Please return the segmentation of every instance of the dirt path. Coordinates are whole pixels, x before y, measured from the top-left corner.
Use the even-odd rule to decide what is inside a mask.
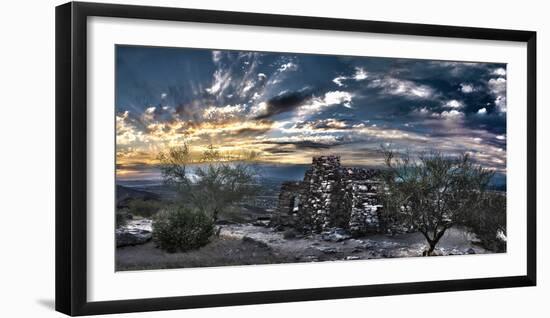
[[[421,256],[426,247],[424,236],[419,233],[411,233],[392,236],[382,235],[373,235],[357,239],[352,238],[339,241],[332,241],[324,239],[321,235],[313,235],[301,238],[285,239],[282,232],[277,232],[268,227],[257,226],[250,224],[222,225],[219,237],[215,238],[207,245],[197,250],[180,253],[167,253],[155,247],[153,241],[145,244],[117,248],[116,257],[116,270],[123,270],[202,267],[233,265],[266,264],[297,262],[308,262],[338,260],[353,260],[398,257],[410,257]],[[462,229],[449,229],[438,245],[438,253],[442,255],[480,254],[488,252],[472,243],[473,237]]]
[[[265,244],[271,248],[276,255],[293,255],[297,261],[352,260],[397,257],[407,257],[422,256],[422,252],[426,249],[426,242],[421,233],[409,233],[390,236],[381,234],[368,236],[357,239],[352,238],[340,241],[332,241],[323,239],[322,235],[313,235],[301,238],[291,239],[285,239],[282,232],[274,232],[272,228],[249,225],[230,225],[223,227],[220,233],[220,237],[241,238],[247,238]],[[449,229],[438,244],[437,252],[441,255],[482,254],[488,251],[472,243],[475,237],[461,229]]]

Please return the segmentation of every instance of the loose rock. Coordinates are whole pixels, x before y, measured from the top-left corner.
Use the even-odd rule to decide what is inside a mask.
[[[137,229],[133,230],[119,230],[117,229],[115,233],[116,241],[116,247],[131,246],[136,245],[143,244],[149,241],[152,237],[152,233],[149,231]]]
[[[328,247],[320,246],[315,248],[322,252],[326,254],[334,254],[338,252],[336,248],[332,247]]]
[[[339,228],[333,228],[332,230],[326,231],[322,233],[322,239],[326,241],[337,242],[347,240],[351,238],[351,234],[347,231],[343,229]]]
[[[119,247],[137,245],[146,243],[152,239],[152,221],[149,219],[133,219],[129,220],[127,224],[115,230],[115,236],[116,246]]]
[[[345,257],[345,260],[358,260],[361,258],[358,256],[349,256]]]

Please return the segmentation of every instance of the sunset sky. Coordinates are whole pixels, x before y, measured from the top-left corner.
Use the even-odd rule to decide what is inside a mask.
[[[255,151],[260,155],[256,160],[274,163],[309,163],[313,155],[338,154],[347,165],[380,165],[379,145],[388,144],[399,150],[413,152],[437,150],[450,154],[468,151],[477,162],[505,174],[506,162],[506,64],[472,63],[369,57],[359,57],[279,53],[248,52],[198,49],[116,46],[116,110],[117,174],[131,173],[156,163],[158,151],[187,142],[196,158],[210,143],[222,153],[237,157]]]

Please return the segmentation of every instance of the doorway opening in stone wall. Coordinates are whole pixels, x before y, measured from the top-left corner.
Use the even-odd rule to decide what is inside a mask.
[[[473,255],[506,252],[506,65],[497,63],[450,61],[358,56],[346,56],[163,47],[116,45],[116,160],[115,257],[116,271],[284,263],[363,260],[387,258]]]

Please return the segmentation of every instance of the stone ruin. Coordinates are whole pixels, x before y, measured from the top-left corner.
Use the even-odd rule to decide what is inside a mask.
[[[320,233],[335,228],[340,228],[348,230],[355,236],[371,233],[380,233],[382,225],[379,214],[382,207],[379,203],[377,189],[382,185],[376,178],[379,174],[380,170],[342,167],[339,156],[320,156],[313,158],[311,167],[306,171],[303,181],[282,183],[279,198],[277,212],[275,216],[275,221],[277,225],[296,228],[306,232]]]

